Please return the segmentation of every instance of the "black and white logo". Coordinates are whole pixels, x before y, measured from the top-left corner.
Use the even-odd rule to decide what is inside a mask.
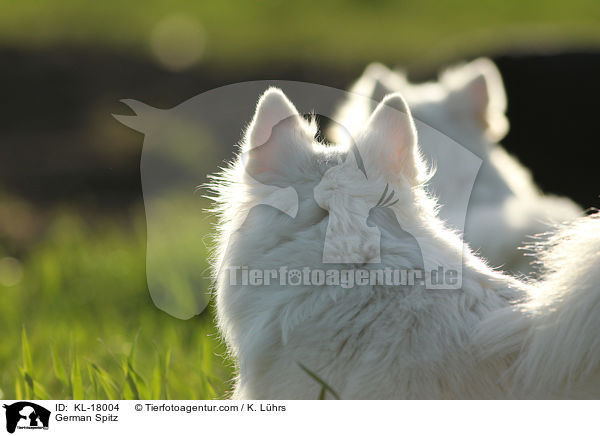
[[[8,405],[3,405],[6,413],[6,430],[10,433],[14,433],[16,429],[48,429],[51,412],[45,408],[34,403],[25,401],[21,401]]]

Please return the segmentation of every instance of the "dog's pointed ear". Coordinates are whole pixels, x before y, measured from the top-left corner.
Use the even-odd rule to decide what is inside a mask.
[[[383,172],[389,177],[402,176],[412,184],[419,184],[422,179],[422,165],[419,151],[417,145],[417,134],[414,122],[407,103],[398,92],[387,96],[377,107],[368,121],[363,136],[359,141],[358,147],[368,175]]]
[[[372,100],[378,103],[382,101],[386,96],[394,92],[389,83],[395,74],[394,72],[384,65],[379,63],[372,63],[364,70],[363,77],[368,79],[370,88],[368,94]]]
[[[250,150],[266,143],[271,136],[274,127],[284,120],[293,117],[299,117],[298,111],[281,90],[277,88],[269,88],[260,98],[252,121],[246,132],[246,145]]]
[[[286,185],[303,164],[304,159],[308,156],[314,133],[282,91],[276,88],[270,88],[259,99],[254,117],[246,133],[242,151],[242,160],[249,175],[264,183]]]
[[[473,118],[481,127],[485,131],[489,133],[494,140],[500,140],[508,132],[508,122],[505,115],[507,103],[506,94],[501,76],[495,64],[487,58],[480,58],[450,72],[447,76],[455,85],[454,94],[462,103],[462,107],[467,111],[467,115]]]
[[[367,66],[364,71],[362,75],[363,77],[367,77],[373,80],[381,79],[385,77],[391,73],[391,70],[385,65],[378,62],[373,62]]]
[[[376,101],[381,102],[385,97],[394,91],[381,79],[376,79],[374,83],[371,98]]]

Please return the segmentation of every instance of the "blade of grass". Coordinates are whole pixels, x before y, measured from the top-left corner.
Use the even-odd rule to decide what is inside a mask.
[[[47,391],[43,386],[42,384],[36,381],[33,381],[35,395],[35,399],[44,400],[49,400],[50,396]]]
[[[117,391],[118,391],[117,387],[115,383],[109,374],[103,369],[94,363],[90,363],[95,373],[95,377],[99,383],[103,390],[109,400],[114,400],[118,399]]]
[[[134,369],[134,362],[135,350],[140,331],[139,329],[131,346],[130,353],[124,361],[123,366],[126,381],[130,391],[135,400],[145,399],[149,398],[149,394],[147,384],[141,375]]]
[[[24,399],[23,394],[23,383],[21,378],[17,377],[15,381],[15,399],[18,400],[22,400]]]
[[[164,382],[164,386],[163,390],[164,394],[164,399],[166,400],[170,399],[169,386],[169,374],[171,358],[171,349],[168,349],[165,356],[164,361],[165,371]]]
[[[65,367],[59,355],[54,342],[51,345],[51,349],[54,371],[55,375],[62,385],[64,389],[69,389],[69,380],[66,372]]]
[[[325,382],[318,376],[312,371],[302,364],[297,362],[301,369],[305,372],[318,383],[321,385],[321,389],[319,397],[320,400],[324,400],[326,396],[326,392],[329,392],[335,399],[340,400],[340,396]]]
[[[32,375],[33,371],[33,364],[32,359],[29,342],[27,336],[25,325],[22,328],[22,348],[23,370],[28,374]]]
[[[134,368],[132,363],[128,363],[128,380],[134,384],[135,388],[135,392],[137,392],[138,399],[149,399],[150,397],[147,385],[144,379]]]
[[[127,362],[127,359],[123,359],[122,367],[125,380],[125,384],[123,392],[124,399],[129,400],[140,400],[140,395],[137,389],[135,382],[132,377],[129,370],[129,366]]]
[[[155,354],[157,363],[153,371],[151,386],[152,400],[167,399],[167,379],[168,369],[170,362],[170,349],[165,352],[164,358],[161,354],[155,342],[154,344]]]
[[[78,358],[76,353],[74,352],[72,365],[71,370],[71,391],[73,400],[84,400],[83,384]]]
[[[154,368],[151,383],[151,400],[157,400],[161,399],[162,387],[162,375],[161,366],[159,362]],[[159,355],[158,362],[161,360]]]
[[[33,399],[35,395],[34,382],[31,376],[23,369],[21,369],[21,374],[23,381],[24,379],[25,393],[25,398],[28,399]]]
[[[25,388],[24,391],[25,398],[33,399],[35,394],[32,372],[33,372],[33,366],[32,359],[29,342],[27,336],[25,327],[23,324],[22,331],[22,366],[20,369],[21,375],[23,379]]]
[[[87,366],[88,374],[91,384],[92,391],[94,396],[93,399],[99,399],[100,395],[99,394],[99,389],[97,379],[96,379],[93,366],[88,361]]]

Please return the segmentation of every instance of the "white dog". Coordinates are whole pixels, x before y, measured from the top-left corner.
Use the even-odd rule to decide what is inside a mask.
[[[465,65],[454,67],[442,73],[438,82],[419,84],[409,83],[404,74],[375,63],[368,66],[361,78],[352,86],[348,99],[341,105],[334,119],[351,134],[367,120],[377,104],[387,95],[394,92],[401,92],[406,99],[416,119],[425,124],[417,124],[422,150],[426,159],[438,166],[439,170],[429,184],[430,193],[437,197],[441,207],[440,216],[451,226],[463,205],[456,197],[457,192],[463,193],[467,188],[458,184],[466,170],[464,164],[449,145],[447,139],[433,133],[441,132],[482,159],[482,164],[473,188],[466,217],[464,239],[493,265],[514,273],[529,273],[532,269],[529,258],[520,248],[532,236],[546,232],[556,224],[573,220],[582,215],[581,209],[573,202],[565,198],[543,195],[534,183],[530,172],[496,142],[507,133],[506,97],[500,73],[490,60],[482,58]],[[329,135],[336,142],[344,142],[347,132],[337,124],[329,129]]]
[[[216,300],[219,326],[240,369],[233,397],[259,399],[317,399],[323,387],[309,374],[313,374],[344,399],[418,399],[539,398],[600,396],[600,389],[591,382],[600,362],[599,318],[600,294],[600,220],[589,217],[558,235],[544,260],[549,273],[547,281],[529,285],[490,269],[436,216],[435,205],[423,186],[430,176],[417,148],[415,126],[405,101],[398,95],[388,96],[356,133],[356,149],[323,146],[314,140],[315,127],[305,121],[281,91],[271,88],[260,98],[255,115],[242,144],[242,154],[215,182],[220,220],[215,266],[218,276]],[[418,283],[394,286],[362,284],[346,289],[332,281],[308,286],[296,277],[285,286],[270,273],[328,268],[350,271],[379,266],[397,270],[419,270],[429,258],[451,262],[463,250],[462,288],[453,290],[431,290]],[[260,205],[266,186],[292,187],[298,194],[298,209],[294,217],[270,206]],[[337,250],[351,258],[366,259],[362,264],[323,264],[324,242],[332,225],[335,229]],[[370,210],[367,226],[378,228],[381,236],[380,263],[373,264],[372,232],[365,231],[364,210]],[[231,271],[248,271],[249,281],[232,280]]]

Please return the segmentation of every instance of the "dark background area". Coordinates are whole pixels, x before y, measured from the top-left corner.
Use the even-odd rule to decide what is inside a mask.
[[[0,65],[10,66],[0,69],[0,83],[11,84],[3,89],[3,103],[0,107],[0,185],[40,205],[61,201],[75,201],[107,210],[141,200],[139,169],[142,135],[121,126],[110,113],[127,113],[127,109],[118,101],[122,98],[134,98],[160,108],[172,107],[202,92],[231,83],[272,78],[310,82],[345,89],[361,74],[361,69],[316,68],[312,66],[285,64],[277,68],[246,70],[241,74],[208,68],[172,73],[147,60],[83,51],[62,49],[51,52],[0,51]],[[505,55],[493,57],[502,74],[509,102],[508,115],[511,125],[509,134],[501,143],[532,171],[537,182],[544,191],[569,196],[585,208],[598,206],[599,185],[596,181],[598,98],[600,94],[600,53],[562,53]],[[436,69],[409,74],[414,82],[435,78]],[[223,150],[219,158],[229,158],[231,150]]]

